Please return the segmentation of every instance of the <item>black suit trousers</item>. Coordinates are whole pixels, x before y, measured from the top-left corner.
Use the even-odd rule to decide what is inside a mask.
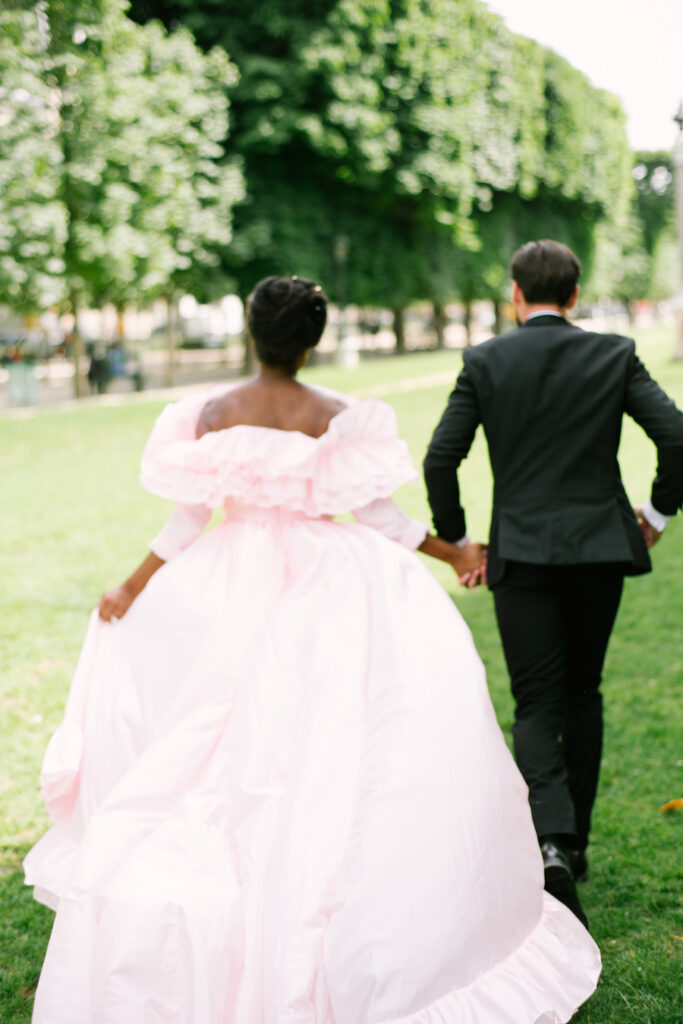
[[[586,847],[598,781],[602,744],[602,698],[599,688],[605,655],[623,590],[624,566],[620,564],[543,565],[508,561],[502,578],[493,588],[496,613],[516,706],[513,733],[516,760],[528,786],[531,811],[538,836],[564,834],[579,848]]]

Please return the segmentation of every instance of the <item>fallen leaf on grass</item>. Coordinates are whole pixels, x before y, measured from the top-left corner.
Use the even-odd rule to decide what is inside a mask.
[[[683,936],[675,935],[672,934],[671,937],[679,941],[683,942]]]
[[[678,798],[668,802],[658,809],[662,812],[668,812],[672,811],[676,809],[683,809],[683,798]]]

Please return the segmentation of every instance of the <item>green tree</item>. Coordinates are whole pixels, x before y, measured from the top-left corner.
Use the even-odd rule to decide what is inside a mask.
[[[679,245],[674,233],[667,233],[661,235],[652,254],[651,263],[649,298],[655,302],[670,298],[675,295],[679,286],[680,276],[679,266],[680,256]]]
[[[61,171],[59,150],[55,143],[57,120],[50,87],[44,76],[44,32],[31,10],[0,10],[0,189],[0,301],[19,311],[42,309],[57,302],[61,298],[62,253],[66,232],[64,209],[56,200]]]
[[[120,304],[134,297],[140,303],[162,295],[169,306],[169,328],[175,320],[174,307],[180,294],[188,293],[205,302],[224,294],[234,283],[223,265],[222,254],[232,239],[232,209],[243,194],[243,181],[238,162],[225,156],[223,146],[228,134],[226,87],[235,82],[235,71],[222,51],[215,49],[204,57],[184,29],[167,36],[159,23],[139,29],[128,23],[138,45],[127,47],[109,67],[109,77],[118,84],[115,101],[107,105],[120,118],[112,133],[113,148],[101,181],[107,192],[102,208],[103,227],[91,239],[91,248],[101,256],[97,266],[104,271],[98,283],[98,298]],[[173,378],[173,330],[169,329],[168,382]],[[109,262],[113,248],[119,255],[113,272]]]
[[[604,221],[624,230],[632,187],[629,170],[631,158],[626,137],[623,112],[614,97],[591,86],[587,79],[560,57],[528,39],[517,37],[498,56],[493,81],[488,90],[488,105],[494,115],[515,128],[506,148],[509,155],[507,168],[484,167],[479,181],[479,196],[473,216],[479,245],[459,252],[460,269],[458,295],[467,305],[476,299],[490,298],[497,307],[497,321],[500,328],[500,305],[509,293],[508,261],[517,247],[532,238],[553,237],[569,245],[581,259],[587,274],[591,270],[597,225]],[[485,150],[486,139],[497,139],[496,123],[482,118],[480,149]]]
[[[670,152],[662,151],[636,151],[633,175],[636,186],[634,212],[642,226],[643,242],[647,252],[653,255],[663,235],[673,236],[675,232],[675,198],[672,156]]]
[[[340,233],[349,239],[349,259],[342,286],[349,301],[393,307],[398,323],[404,306],[417,299],[431,299],[437,312],[449,298],[485,295],[501,303],[512,249],[527,238],[551,233],[576,246],[589,263],[594,226],[604,217],[623,218],[627,212],[630,162],[622,112],[615,98],[592,87],[585,77],[552,52],[513,34],[479,0],[338,0],[331,2],[272,0],[238,17],[237,0],[176,0],[171,4],[140,0],[132,5],[138,18],[161,13],[170,25],[176,18],[192,28],[203,46],[220,43],[234,56],[242,75],[232,94],[236,125],[232,140],[245,161],[249,197],[236,213],[237,231],[231,252],[242,292],[263,272],[298,271],[322,278],[335,299],[338,273],[334,260],[334,240]]]
[[[143,24],[156,17],[169,29],[181,24],[190,30],[204,51],[220,45],[239,66],[239,80],[229,86],[231,109],[230,150],[241,157],[249,193],[235,211],[233,243],[224,258],[224,271],[233,275],[238,293],[244,300],[255,282],[264,274],[293,272],[324,278],[324,269],[312,257],[321,255],[318,239],[323,225],[330,225],[333,211],[326,194],[317,187],[322,178],[315,150],[308,143],[310,104],[316,105],[318,84],[300,53],[334,4],[334,0],[300,0],[296,3],[272,0],[246,7],[236,0],[133,0],[129,14]],[[333,232],[328,237],[328,262],[333,262]],[[312,178],[314,187],[305,204],[304,195]],[[252,354],[245,348],[247,363]],[[315,201],[323,204],[313,210]]]
[[[656,151],[635,153],[632,175],[632,183],[628,215],[622,219],[602,224],[596,232],[597,246],[596,271],[589,284],[589,294],[595,297],[606,296],[620,300],[632,317],[636,301],[644,299],[656,300],[672,296],[677,286],[677,249],[675,237],[674,191],[671,154]]]
[[[6,15],[16,40],[6,62],[15,67],[23,57],[16,33],[28,29],[20,46],[30,48],[30,61],[36,110],[48,95],[49,133],[43,132],[44,160],[51,170],[52,213],[61,230],[51,237],[54,276],[61,280],[63,306],[77,319],[84,302],[143,302],[163,293],[171,301],[180,289],[204,296],[225,289],[219,252],[232,240],[231,211],[243,191],[239,167],[225,158],[224,143],[228,133],[226,89],[237,77],[223,50],[202,55],[186,30],[168,37],[158,24],[139,28],[126,18],[124,0],[41,0]],[[76,330],[74,346],[77,394],[81,394],[80,341]],[[37,173],[24,186],[42,198]]]
[[[590,299],[608,297],[620,301],[632,321],[636,302],[649,296],[651,281],[651,261],[644,246],[641,226],[634,216],[630,216],[626,221],[618,224],[603,222],[596,227],[595,257],[592,271],[583,294]]]
[[[595,226],[603,217],[622,221],[628,209],[630,156],[621,108],[615,98],[592,87],[586,78],[554,53],[508,31],[500,20],[475,0],[405,0],[373,5],[373,18],[362,16],[367,5],[349,0],[340,4],[311,41],[311,51],[333,96],[322,115],[342,128],[359,123],[354,117],[361,85],[373,108],[392,119],[380,126],[384,149],[374,151],[374,178],[369,182],[363,152],[347,138],[343,178],[382,195],[381,215],[402,224],[402,240],[391,249],[394,289],[405,281],[405,302],[415,293],[440,305],[458,294],[467,304],[477,298],[490,297],[499,307],[507,290],[507,264],[514,249],[528,238],[552,235],[572,245],[589,267]],[[382,236],[373,223],[373,238]],[[450,229],[450,241],[440,228]]]

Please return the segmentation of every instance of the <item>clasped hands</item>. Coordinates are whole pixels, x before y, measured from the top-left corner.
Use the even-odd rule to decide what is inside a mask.
[[[468,540],[463,546],[456,546],[451,563],[457,575],[460,584],[470,589],[480,585],[487,585],[487,561],[488,549],[486,545],[474,542]]]

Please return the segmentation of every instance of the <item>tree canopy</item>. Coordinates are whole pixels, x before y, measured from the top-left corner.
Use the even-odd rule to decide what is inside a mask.
[[[84,303],[147,301],[172,289],[218,294],[231,283],[221,273],[220,253],[232,238],[232,206],[243,194],[241,171],[223,152],[228,132],[227,86],[236,81],[236,72],[221,49],[203,55],[186,29],[169,35],[159,25],[137,26],[125,16],[123,3],[115,0],[43,1],[4,11],[0,59],[7,93],[0,101],[6,126],[0,146],[0,180],[7,183],[0,196],[5,252],[0,267],[0,298],[19,308],[56,301],[75,314]]]
[[[671,154],[659,151],[636,153],[633,158],[632,176],[634,184],[626,214],[623,218],[603,222],[596,228],[596,269],[589,286],[591,294],[618,298],[631,312],[636,301],[646,299],[657,300],[672,296],[676,291],[678,280],[678,249],[675,232],[674,180]]]
[[[589,267],[596,238],[626,238],[635,211],[645,224],[643,246],[651,257],[662,234],[660,206],[654,203],[659,162],[635,182],[620,103],[553,52],[512,32],[479,0],[266,0],[254,6],[227,0],[9,0],[0,16],[0,122],[0,299],[23,309],[59,300],[64,304],[144,302],[183,290],[206,300],[234,286],[242,295],[265,273],[303,273],[321,280],[334,300],[399,309],[420,298],[442,305],[455,297],[503,299],[509,256],[523,240],[551,235],[570,244]]]
[[[615,98],[593,87],[583,75],[551,51],[513,33],[479,0],[342,0],[321,3],[272,0],[246,12],[235,0],[176,0],[172,3],[137,0],[131,10],[137,18],[161,17],[168,28],[182,23],[191,29],[202,47],[222,46],[237,63],[241,80],[230,90],[235,124],[229,145],[244,158],[248,197],[236,212],[236,232],[232,256],[243,290],[263,272],[305,271],[321,278],[336,297],[335,237],[349,238],[349,263],[344,285],[348,298],[360,304],[403,305],[417,298],[497,297],[505,282],[508,257],[520,240],[551,233],[576,246],[589,261],[595,225],[603,219],[623,220],[628,206],[631,159],[625,135],[624,116]]]

